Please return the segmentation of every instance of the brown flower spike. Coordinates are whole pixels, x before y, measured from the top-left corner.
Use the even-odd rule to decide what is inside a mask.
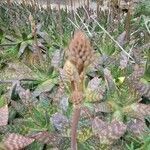
[[[89,65],[92,60],[93,50],[92,48],[89,40],[86,36],[82,31],[76,31],[73,38],[70,43],[69,46],[68,57],[68,61],[69,59],[71,63],[72,62],[75,65],[77,69],[79,74],[81,74],[85,68],[86,67]]]
[[[84,96],[83,98],[84,93],[83,91],[84,77],[84,73],[86,68],[90,63],[92,60],[94,52],[91,46],[90,41],[87,37],[82,31],[79,30],[75,32],[74,36],[70,42],[67,53],[67,60],[64,66],[64,70],[69,78],[71,83],[72,92],[71,97],[74,107],[72,120],[71,133],[71,149],[73,150],[77,150],[77,143],[76,139],[77,135],[77,130],[78,122],[80,117],[81,107],[83,100]]]

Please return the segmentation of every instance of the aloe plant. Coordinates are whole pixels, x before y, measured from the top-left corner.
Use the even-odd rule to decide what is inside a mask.
[[[25,60],[29,61],[29,57],[24,57],[27,51],[34,57],[28,67],[33,68],[39,67],[38,72],[36,69],[36,77],[26,72],[27,76],[14,80],[0,81],[3,88],[5,83],[10,85],[10,89],[1,88],[0,109],[0,113],[4,115],[0,119],[0,149],[40,149],[38,150],[56,148],[61,150],[71,148],[71,137],[70,132],[72,128],[72,113],[74,108],[73,101],[77,106],[83,99],[78,126],[76,124],[76,141],[78,149],[110,149],[114,148],[119,149],[145,149],[149,149],[149,118],[150,114],[149,97],[150,92],[148,71],[149,71],[149,48],[147,40],[147,29],[143,23],[142,17],[138,22],[133,19],[140,12],[133,14],[130,24],[131,28],[130,42],[125,41],[126,32],[124,28],[124,17],[118,21],[117,26],[113,20],[116,12],[112,12],[112,18],[107,18],[109,10],[114,9],[111,5],[102,13],[99,8],[96,13],[104,14],[100,19],[100,14],[95,14],[94,10],[86,10],[86,8],[79,8],[73,15],[67,10],[49,10],[30,5],[12,3],[11,5],[1,2],[0,9],[0,43],[3,48],[0,52],[0,70],[11,65],[7,63],[15,57],[10,56],[19,52],[20,60]],[[79,28],[91,39],[91,43],[87,40],[87,48],[81,37],[77,37],[81,34],[76,35],[77,43],[73,45],[68,45],[72,32],[75,28]],[[94,57],[90,65],[87,61],[84,67],[81,60],[88,59],[90,55],[78,52],[81,57],[74,58],[74,50],[80,50],[78,46],[84,47],[85,51],[91,50]],[[34,52],[37,45],[40,49],[41,55],[44,59],[43,64],[47,64],[40,68]],[[74,91],[73,80],[75,76],[78,92]],[[20,72],[24,73],[24,69],[22,63],[17,64],[22,68]],[[112,23],[106,26],[106,20]],[[17,70],[17,65],[12,69]],[[76,81],[82,81],[82,85]],[[98,1],[98,8],[101,6]],[[93,44],[93,48],[88,45]],[[83,67],[84,69],[84,74],[82,75]],[[68,52],[68,58],[65,57]]]

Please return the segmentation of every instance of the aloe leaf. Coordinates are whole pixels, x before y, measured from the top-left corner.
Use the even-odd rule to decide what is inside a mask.
[[[132,104],[127,106],[123,108],[123,112],[129,116],[133,117],[134,118],[143,119],[145,117],[150,115],[150,105],[139,103],[134,103]]]
[[[114,120],[110,123],[108,123],[102,120],[97,117],[93,120],[92,125],[92,127],[93,133],[99,137],[100,138],[100,142],[104,144],[111,144],[115,141],[113,140],[117,140],[122,136],[123,136],[126,130],[126,125],[124,124],[120,121]]]
[[[4,98],[2,97],[0,97],[0,108],[6,105],[6,102]]]
[[[9,122],[12,122],[16,116],[17,113],[14,108],[10,107],[9,108],[9,120],[8,118]]]
[[[42,113],[43,112],[41,112],[35,108],[32,108],[32,117],[35,122],[40,126],[44,128],[45,127],[47,123],[46,118]]]
[[[40,143],[39,143],[35,141],[36,142],[34,142],[28,146],[27,145],[26,150],[43,150],[44,148],[44,144]]]
[[[44,32],[39,31],[37,34],[45,40],[47,44],[51,43],[51,40],[49,36],[46,32],[42,31]]]
[[[52,90],[55,85],[55,81],[52,80],[54,79],[49,79],[45,81],[41,84],[39,85],[38,86],[33,93],[33,96],[36,97],[40,95],[40,94],[44,92],[48,92]]]
[[[112,108],[110,104],[105,102],[100,102],[102,103],[95,104],[94,107],[96,113],[99,112],[103,112],[108,113],[112,112]]]
[[[120,45],[121,46],[123,47],[127,41],[126,40],[126,31],[124,31],[117,37],[117,41]]]
[[[114,81],[110,70],[106,68],[104,68],[104,76],[106,83],[108,89],[110,89],[108,90],[112,92],[116,90],[116,86]]]
[[[127,67],[129,59],[127,55],[126,56],[125,52],[121,51],[120,54],[120,67],[121,69],[125,69]]]
[[[3,34],[3,30],[0,29],[0,45],[1,43],[3,38],[4,32]]]
[[[60,49],[58,50],[56,50],[53,55],[52,57],[51,64],[53,66],[56,68],[58,68],[62,67],[62,64],[64,52]]]
[[[86,95],[85,93],[86,97],[86,101],[93,102],[99,101],[102,100],[105,90],[105,88],[101,83],[101,79],[97,78],[99,77],[95,77],[90,81],[89,81],[88,85],[85,91]]]
[[[89,81],[87,88],[88,88],[92,91],[94,91],[94,90],[98,89],[99,85],[100,87],[101,79],[97,78],[99,77],[94,77],[93,79]]]
[[[19,123],[18,124],[10,125],[1,126],[0,129],[0,133],[4,134],[11,133],[16,133],[23,134],[23,135],[28,133],[29,130],[30,129],[23,124]]]
[[[62,138],[59,134],[50,133],[46,131],[41,132],[35,133],[29,136],[30,137],[41,143],[46,144],[54,145],[58,145],[60,141]]]
[[[27,40],[27,35],[24,31],[22,34],[22,37],[24,41]]]
[[[68,127],[69,125],[69,121],[66,116],[65,116],[60,113],[56,113],[52,115],[51,120],[51,121],[53,125],[57,130],[62,131]]]
[[[8,121],[8,114],[9,116],[8,111],[8,106],[6,105],[0,108],[0,126],[4,126],[7,125]]]
[[[20,114],[23,116],[25,116],[23,115],[27,112],[27,108],[23,105],[22,104],[22,103],[14,101],[11,101],[11,104],[14,109]]]
[[[22,149],[34,142],[34,139],[27,137],[17,134],[11,133],[13,134],[9,134],[7,138],[4,140],[4,144],[7,149],[13,149],[17,150]]]
[[[144,120],[136,119],[132,120],[130,120],[127,125],[127,131],[131,133],[136,137],[139,137],[143,135],[147,132],[146,129],[146,124]]]
[[[23,54],[25,50],[28,45],[28,43],[26,42],[22,42],[19,49],[18,57],[19,57]]]

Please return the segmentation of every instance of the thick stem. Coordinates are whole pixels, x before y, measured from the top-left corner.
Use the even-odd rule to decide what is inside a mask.
[[[77,131],[78,123],[80,116],[81,108],[74,108],[73,116],[72,120],[71,133],[71,150],[77,150]]]

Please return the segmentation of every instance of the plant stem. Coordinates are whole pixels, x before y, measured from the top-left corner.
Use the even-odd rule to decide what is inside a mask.
[[[80,117],[81,107],[77,108],[75,106],[73,113],[72,121],[71,132],[71,150],[77,150],[77,130],[78,122]]]

